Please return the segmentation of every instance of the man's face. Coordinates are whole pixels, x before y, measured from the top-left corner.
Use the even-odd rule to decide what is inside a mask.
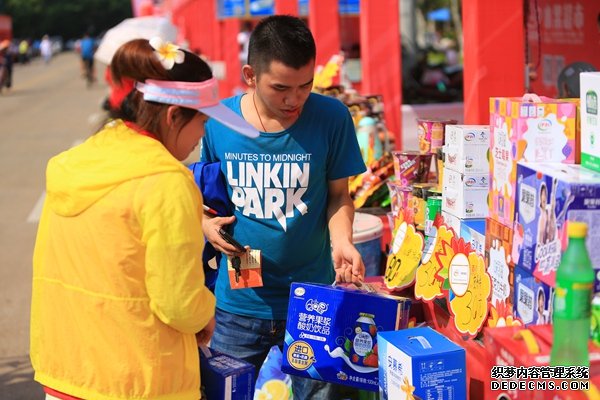
[[[256,78],[256,84],[255,88],[257,99],[261,101],[269,116],[283,123],[292,123],[298,118],[307,99],[311,91],[314,77],[314,60],[299,69],[287,66],[279,61],[272,61],[268,69],[260,73]]]

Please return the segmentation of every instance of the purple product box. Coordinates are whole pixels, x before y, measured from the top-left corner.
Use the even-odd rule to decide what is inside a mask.
[[[252,364],[211,349],[203,346],[200,350],[200,365],[202,385],[208,400],[252,400],[254,396],[254,367]]]
[[[535,278],[529,271],[517,266],[515,267],[513,313],[525,326],[534,325],[542,325],[552,323],[552,304],[553,288]]]
[[[561,260],[562,252],[566,249],[568,242],[566,227],[566,221],[578,221],[588,223],[588,233],[586,244],[592,264],[598,272],[600,268],[600,174],[577,165],[549,163],[533,163],[519,162],[517,169],[517,198],[518,222],[515,229],[516,234],[512,245],[517,247],[519,257],[515,263],[549,286],[555,287],[555,274]],[[599,274],[596,275],[595,291],[600,290]]]

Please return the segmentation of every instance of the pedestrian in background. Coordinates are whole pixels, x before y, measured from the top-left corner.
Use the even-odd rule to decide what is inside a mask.
[[[235,209],[234,216],[205,218],[203,222],[204,234],[216,249],[228,255],[236,254],[235,247],[224,241],[218,233],[220,227],[231,224],[234,237],[242,244],[262,252],[262,287],[231,290],[226,257],[222,257],[216,284],[217,308],[216,314],[217,324],[211,345],[215,349],[250,362],[259,370],[271,347],[283,345],[290,287],[291,282],[310,282],[328,284],[335,282],[361,282],[364,275],[364,266],[359,253],[352,243],[353,204],[348,191],[348,178],[365,171],[351,116],[346,106],[336,99],[312,93],[316,48],[312,34],[301,19],[280,15],[266,18],[256,26],[250,38],[248,61],[243,67],[243,75],[250,89],[247,93],[224,100],[225,104],[262,132],[254,142],[238,136],[217,121],[209,121],[202,149],[202,161],[219,161],[228,186],[228,194]],[[324,382],[292,376],[294,399],[335,399],[337,387]]]
[[[12,84],[12,56],[10,52],[10,48],[11,42],[7,39],[0,42],[0,93],[2,93],[4,87],[10,88]]]
[[[137,81],[137,90],[132,96],[129,111],[124,120],[112,121],[84,143],[60,154],[49,161],[46,173],[46,196],[34,250],[30,350],[36,380],[44,386],[48,398],[71,399],[161,399],[198,400],[200,396],[200,378],[198,344],[207,344],[214,328],[214,295],[205,287],[201,256],[204,242],[202,231],[202,199],[191,173],[182,163],[197,146],[209,117],[225,121],[238,130],[254,133],[254,129],[219,103],[217,83],[208,65],[195,55],[157,38],[132,40],[118,49],[111,63],[112,75],[116,81],[127,78]],[[173,95],[174,86],[185,96]]]
[[[40,53],[46,65],[47,64],[49,63],[52,57],[52,44],[50,40],[48,35],[44,35],[40,43]]]
[[[18,50],[19,54],[19,61],[21,64],[25,64],[29,63],[29,41],[26,39],[22,39],[19,44]]]
[[[96,48],[95,42],[93,38],[86,32],[80,42],[79,46],[82,65],[82,76],[88,80],[88,84],[92,82],[95,82],[96,78],[94,64],[94,55]]]

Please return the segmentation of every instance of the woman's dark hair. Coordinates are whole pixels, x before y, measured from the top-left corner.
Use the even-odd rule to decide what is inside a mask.
[[[137,82],[144,82],[148,79],[175,81],[200,82],[213,78],[212,71],[206,62],[192,53],[183,50],[185,57],[183,63],[175,63],[172,69],[166,70],[156,56],[152,47],[147,39],[136,39],[126,43],[119,48],[112,59],[110,68],[113,80],[120,85],[123,78],[130,78]],[[120,118],[134,122],[144,129],[155,134],[159,134],[160,118],[163,111],[167,109],[170,105],[153,102],[145,101],[142,93],[134,89],[122,103]],[[179,125],[184,127],[199,111],[180,107]]]
[[[308,64],[316,58],[316,48],[313,36],[304,22],[296,17],[285,15],[275,15],[263,19],[252,32],[249,43],[248,56],[248,62],[253,68],[257,75],[268,70],[272,61],[278,61],[289,67],[298,69]]]
[[[546,185],[545,182],[541,182],[540,188],[539,191],[540,196],[539,203],[540,208],[542,205],[541,200],[542,196],[541,195],[543,190],[546,196],[546,202],[548,199],[548,190]]]

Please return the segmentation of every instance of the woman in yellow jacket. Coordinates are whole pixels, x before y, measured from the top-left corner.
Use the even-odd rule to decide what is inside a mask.
[[[208,65],[197,56],[156,39],[129,41],[116,52],[111,65],[113,77],[118,81],[125,76],[137,82],[137,88],[130,96],[130,109],[125,119],[111,122],[84,143],[51,159],[47,167],[47,195],[35,245],[31,321],[31,358],[36,380],[44,386],[48,398],[71,399],[157,399],[198,400],[200,396],[200,375],[197,342],[207,342],[214,328],[215,296],[205,287],[201,256],[204,242],[201,225],[202,199],[189,170],[181,163],[194,149],[203,135],[206,119],[212,117],[249,136],[259,135],[256,131],[219,103],[216,84]]]

